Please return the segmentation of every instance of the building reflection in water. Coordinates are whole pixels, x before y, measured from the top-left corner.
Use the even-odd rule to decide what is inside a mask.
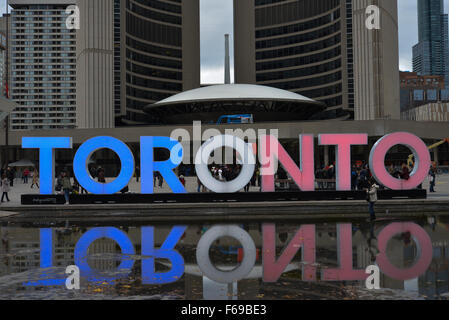
[[[392,270],[410,270],[430,254],[432,258],[429,267],[412,278],[402,279],[388,275],[389,271],[381,270],[380,288],[400,292],[403,298],[409,293],[430,298],[439,298],[447,296],[449,292],[449,227],[445,217],[437,218],[431,217],[426,220],[413,222],[416,227],[423,229],[430,239],[432,248],[430,249],[418,241],[413,233],[406,228],[390,237],[386,243],[380,243],[379,235],[392,225],[401,221],[383,221],[374,223],[360,222],[339,224],[331,223],[309,224],[314,230],[315,242],[301,242],[305,233],[298,236],[298,231],[303,225],[275,224],[275,260],[272,267],[278,267],[284,263],[278,279],[274,282],[266,281],[268,276],[277,274],[272,270],[264,270],[264,227],[268,226],[256,223],[236,226],[248,234],[255,247],[254,253],[243,249],[241,241],[228,236],[215,239],[206,251],[202,250],[202,254],[206,253],[217,272],[229,273],[238,270],[249,256],[254,256],[254,264],[243,277],[228,283],[207,277],[203,271],[204,266],[198,265],[198,243],[213,226],[188,226],[182,237],[176,244],[175,250],[181,255],[184,261],[182,276],[172,281],[148,284],[142,279],[142,269],[149,268],[145,261],[150,257],[141,255],[142,231],[141,226],[131,226],[116,228],[125,234],[135,249],[135,255],[130,257],[122,254],[120,246],[114,239],[99,238],[88,245],[86,260],[89,267],[98,275],[111,275],[111,281],[88,284],[83,273],[84,294],[106,293],[110,298],[121,296],[152,296],[191,299],[233,300],[240,299],[334,299],[357,298],[359,293],[367,294],[360,271],[373,264],[381,264],[379,245],[385,245],[385,253]],[[29,272],[39,278],[39,274],[49,276],[42,267],[41,229],[21,227],[1,227],[0,232],[2,242],[0,250],[0,286],[8,287],[7,276],[24,274],[23,286],[12,285],[6,292],[13,296],[15,291],[33,291],[44,287],[37,285],[25,285],[31,281]],[[60,228],[44,229],[51,233],[52,243],[50,249],[52,267],[58,269],[58,277],[64,277],[64,268],[75,263],[75,247],[84,234],[93,228],[83,228],[66,225]],[[172,225],[154,227],[154,248],[161,249],[173,229]],[[154,270],[149,272],[155,277],[176,267],[169,259],[159,259],[156,255]],[[125,259],[131,259],[130,268],[122,279],[115,279],[117,268]],[[341,272],[343,262],[352,259],[353,273]],[[312,256],[306,252],[312,248],[316,258],[311,264],[307,260]],[[310,276],[311,269],[316,276],[315,282],[305,278]],[[348,274],[359,275],[353,279],[346,279]],[[288,254],[293,255],[289,262],[284,259]],[[352,248],[347,248],[348,240],[352,242]],[[342,233],[350,230],[349,238]],[[324,281],[326,277],[334,281]],[[342,243],[347,246],[339,249]],[[50,286],[45,290],[54,290]]]

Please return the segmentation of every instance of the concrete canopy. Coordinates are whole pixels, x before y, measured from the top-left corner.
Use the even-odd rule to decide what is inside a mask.
[[[265,86],[245,84],[228,84],[226,85],[214,85],[183,92],[154,104],[145,107],[145,112],[154,117],[157,122],[169,124],[185,124],[196,120],[211,123],[218,120],[221,115],[246,114],[253,114],[256,122],[303,120],[308,120],[326,109],[324,104],[298,94],[288,91]]]

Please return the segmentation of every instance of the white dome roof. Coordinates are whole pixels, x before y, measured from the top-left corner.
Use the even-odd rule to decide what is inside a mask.
[[[228,84],[226,85],[214,85],[191,90],[180,93],[156,103],[152,105],[156,107],[164,105],[208,101],[254,100],[263,101],[288,101],[315,104],[320,104],[320,103],[298,94],[288,91],[266,86],[245,84]]]

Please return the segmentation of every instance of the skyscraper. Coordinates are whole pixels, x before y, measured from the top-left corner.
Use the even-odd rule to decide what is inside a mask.
[[[444,13],[444,4],[443,0],[418,0],[418,26],[419,42],[413,48],[413,71],[421,75],[440,75],[445,77],[445,86],[449,89],[449,60],[448,15]]]
[[[200,43],[199,0],[121,0],[121,7],[121,49],[121,73],[122,77],[121,106],[122,122],[126,125],[137,125],[152,122],[151,115],[145,114],[143,110],[145,106],[162,100],[180,92],[200,87]]]
[[[349,117],[359,120],[392,119],[399,119],[399,64],[397,18],[397,0],[381,0],[375,1],[381,12],[381,25],[379,30],[367,30],[365,23],[367,17],[365,10],[372,1],[364,0],[300,0],[296,1],[276,0],[234,0],[235,77],[237,83],[245,83],[266,85],[292,91],[326,104],[328,108],[325,117],[343,119]]]
[[[10,129],[15,130],[42,129],[55,129],[74,128],[76,124],[76,30],[66,28],[67,13],[66,8],[70,5],[75,4],[75,0],[9,0],[9,4],[12,8],[11,16],[9,41],[10,63],[10,98],[20,105],[10,116]]]

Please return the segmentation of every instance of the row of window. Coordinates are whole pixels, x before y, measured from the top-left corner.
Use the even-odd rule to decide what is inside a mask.
[[[66,16],[52,17],[21,17],[15,16],[12,18],[12,22],[15,23],[24,21],[35,22],[45,21],[46,22],[62,22],[66,21],[67,17]]]
[[[15,71],[11,73],[15,76],[26,75],[76,75],[76,72],[74,71],[31,71]]]
[[[332,74],[321,76],[315,78],[311,78],[299,80],[289,81],[276,83],[268,84],[268,86],[272,86],[280,89],[289,90],[296,90],[304,88],[313,87],[327,84],[338,81],[342,79],[342,73],[343,72],[339,71]]]
[[[42,54],[50,52],[55,54],[59,54],[67,52],[74,52],[76,48],[70,47],[20,47],[15,47],[11,50],[15,53],[11,54],[15,57],[16,56],[22,56],[19,54],[27,53],[31,53],[35,55],[42,53]]]
[[[64,23],[60,23],[54,22],[52,23],[48,22],[44,23],[40,22],[35,22],[17,23],[12,23],[12,27],[17,28],[56,28],[61,27],[66,28],[67,26],[64,20]]]
[[[34,53],[13,53],[12,56],[16,58],[25,57],[36,57],[34,58],[43,57],[75,57],[76,55],[74,52],[72,53],[57,52],[53,53],[38,53],[32,52]]]
[[[154,22],[142,19],[136,16],[129,12],[127,12],[126,27],[127,33],[136,37],[147,41],[152,42],[181,47],[182,45],[182,29],[178,27],[171,26],[159,24]]]
[[[133,0],[136,2],[146,6],[149,7],[160,10],[164,11],[169,12],[180,14],[182,13],[181,6],[179,5],[172,4],[161,1],[155,0]]]
[[[75,125],[39,125],[32,125],[28,126],[20,125],[11,126],[11,129],[14,130],[18,131],[19,130],[46,130],[67,129],[71,129],[75,128]]]
[[[76,63],[76,59],[59,59],[55,58],[51,59],[41,59],[35,58],[37,59],[12,59],[12,62],[16,64],[19,64],[24,63],[29,64],[52,63],[70,63],[74,64]]]
[[[15,109],[15,112],[40,112],[63,111],[74,111],[77,109],[74,107],[55,107],[61,105],[65,105],[74,106],[76,103],[76,101],[36,101],[35,103],[31,101],[20,101],[19,104],[25,106],[31,106],[29,107],[19,107]],[[41,105],[51,106],[49,107],[34,107],[36,106],[40,106]]]
[[[64,35],[59,34],[62,33],[69,33],[67,32],[63,32],[59,29],[48,29],[44,30],[31,30],[26,32],[20,31],[17,32],[13,31],[13,33],[19,33],[17,34],[13,34],[10,39],[19,40],[28,40],[49,39],[74,39],[75,37],[76,36]]]
[[[48,79],[42,78],[13,78],[13,83],[15,87],[33,87],[37,88],[42,87],[74,87],[76,82],[75,83],[76,79],[70,79],[72,78],[64,79],[59,79],[59,80],[52,78]],[[73,81],[72,83],[64,82],[58,82],[61,81]],[[26,82],[31,82],[33,83],[16,83],[19,82]],[[39,81],[46,81],[42,83],[40,83],[36,82]],[[52,81],[54,82],[49,82]]]
[[[321,29],[306,33],[285,37],[266,40],[256,41],[256,49],[260,49],[269,48],[288,45],[301,43],[303,42],[316,40],[333,34],[341,30],[340,21],[338,21],[334,24]]]
[[[126,42],[127,46],[128,46],[134,49],[152,54],[155,54],[168,57],[182,58],[182,50],[162,47],[150,44],[149,44],[127,37]]]
[[[17,124],[26,124],[45,123],[75,123],[76,119],[45,119],[41,120],[12,120],[12,123]]]
[[[76,95],[22,95],[14,94],[14,91],[11,98],[16,101],[19,100],[59,100],[72,99],[76,99]]]
[[[139,65],[131,63],[127,60],[126,66],[126,70],[133,73],[145,76],[149,76],[162,78],[176,80],[182,80],[182,74],[181,72],[177,72],[162,70],[146,67]]]
[[[292,58],[283,60],[277,60],[265,62],[257,63],[256,68],[257,71],[277,69],[301,66],[309,64],[316,63],[327,60],[337,57],[341,55],[341,48],[342,47],[338,46],[327,51],[307,56],[299,57]]]
[[[131,84],[137,86],[154,89],[166,90],[180,92],[182,91],[182,83],[176,83],[160,81],[147,79],[136,76],[127,73],[126,78],[127,84]]]
[[[309,67],[298,69],[283,71],[278,71],[274,72],[257,74],[257,81],[266,81],[283,79],[304,77],[322,73],[340,68],[341,66],[341,60],[339,57],[338,59],[327,63]]]
[[[260,6],[264,5],[277,3],[282,2],[288,1],[286,0],[255,0],[255,6]]]
[[[127,86],[126,91],[128,96],[131,97],[153,101],[160,101],[165,99],[173,95],[173,94],[169,93],[165,93],[154,91],[145,90],[139,89],[133,87]],[[131,107],[133,106],[131,105],[127,105]]]
[[[256,28],[266,27],[272,25],[281,24],[308,19],[311,17],[318,16],[335,9],[339,7],[341,0],[300,0],[302,1],[297,1],[285,3],[279,3],[278,5],[260,8],[256,8],[255,15],[255,24]]]
[[[30,113],[22,114],[12,113],[12,118],[60,118],[74,118],[76,117],[76,113]]]
[[[13,94],[17,94],[21,93],[28,94],[41,94],[39,93],[46,94],[52,94],[71,93],[76,93],[76,90],[74,89],[15,89],[11,91],[13,91]],[[16,86],[19,87],[19,88],[24,86]]]
[[[182,24],[182,19],[180,16],[176,16],[162,13],[161,12],[153,11],[135,4],[133,1],[127,0],[127,9],[146,18],[163,22],[180,25]]]
[[[165,59],[147,56],[127,49],[127,58],[133,61],[134,62],[139,62],[148,65],[150,65],[162,67],[176,69],[181,70],[182,68],[182,62],[179,60],[175,60]],[[151,72],[151,69],[148,69],[148,72]]]
[[[273,59],[288,56],[298,55],[313,52],[334,46],[341,43],[341,33],[326,39],[320,41],[309,44],[272,50],[266,51],[262,51],[256,52],[256,59],[258,60]]]
[[[27,46],[27,45],[36,47],[37,46],[48,46],[52,45],[59,46],[65,45],[69,46],[70,45],[74,46],[76,45],[76,41],[12,41],[12,45],[19,46]]]
[[[340,18],[340,10],[333,11],[334,12],[319,18],[305,22],[299,23],[273,28],[264,29],[256,31],[256,38],[273,37],[271,36],[285,35],[291,33],[295,33],[299,32],[304,31],[322,26],[332,22],[339,18]]]
[[[12,69],[16,70],[35,69],[75,69],[75,66],[71,65],[12,65]]]
[[[322,97],[329,96],[337,94],[342,93],[342,85],[343,84],[339,83],[328,87],[298,92],[300,94],[304,96],[312,99]]]

